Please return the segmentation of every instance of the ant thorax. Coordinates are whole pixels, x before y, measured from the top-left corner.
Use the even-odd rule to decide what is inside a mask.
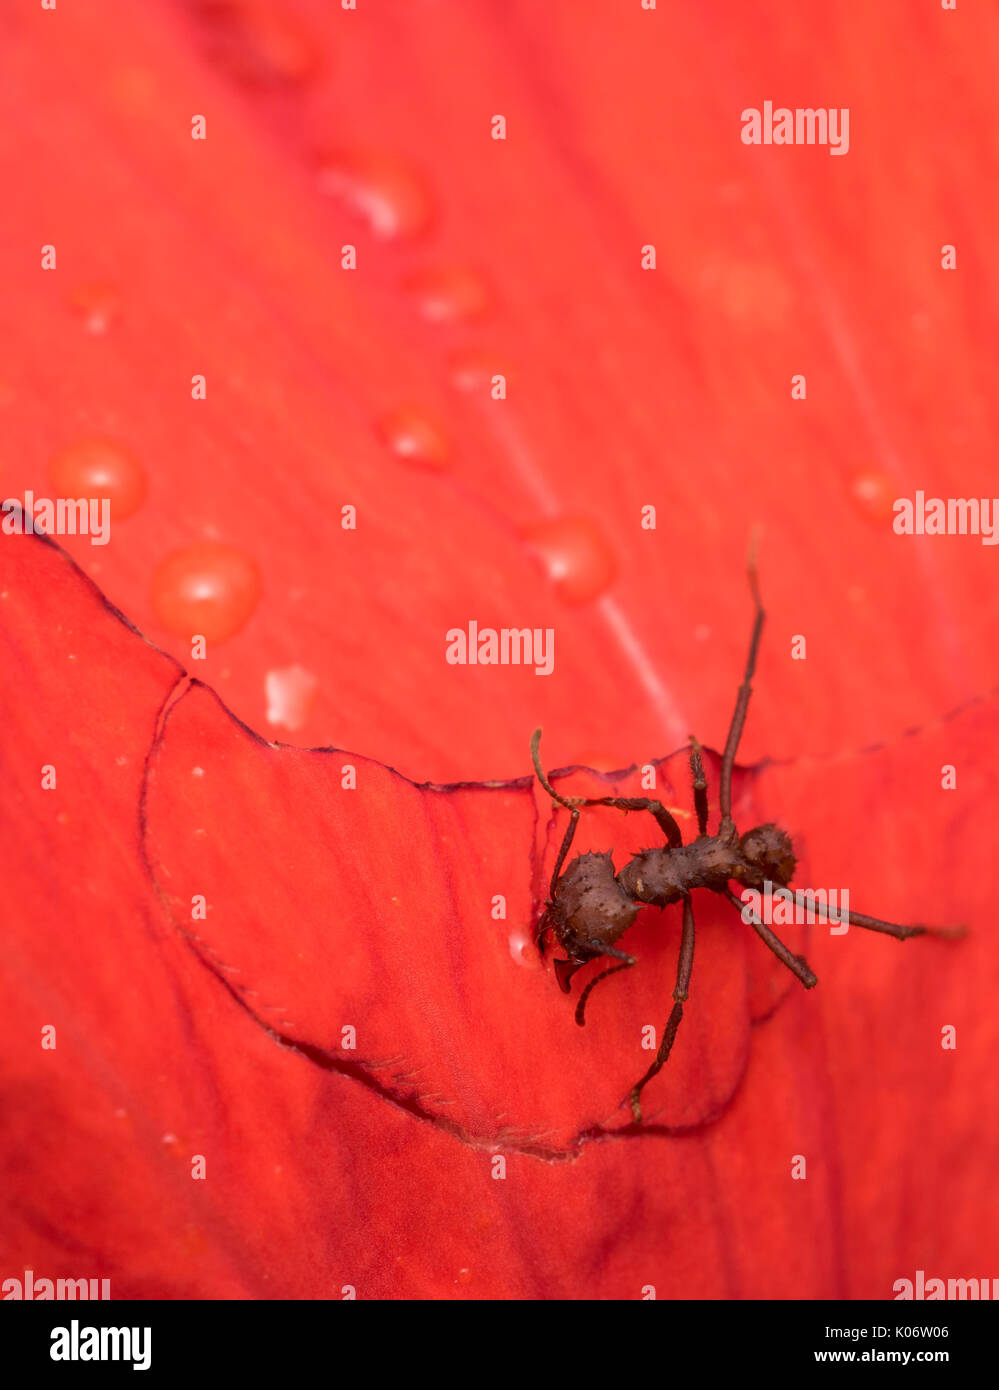
[[[693,888],[723,888],[733,874],[736,846],[717,837],[705,837],[678,848],[652,849],[641,852],[625,865],[618,877],[620,885],[628,895],[643,903],[662,907],[678,901]]]

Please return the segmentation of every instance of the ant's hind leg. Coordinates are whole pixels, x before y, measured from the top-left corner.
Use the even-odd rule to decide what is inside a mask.
[[[695,808],[698,824],[698,832],[700,836],[705,836],[707,832],[708,802],[707,797],[707,783],[704,775],[702,757],[702,748],[696,737],[691,734],[690,764],[694,794]]]
[[[691,901],[689,895],[683,899],[683,926],[675,989],[673,993],[674,1005],[667,1023],[662,1040],[654,1061],[646,1073],[633,1088],[629,1098],[635,1124],[641,1124],[640,1093],[662,1068],[669,1058],[676,1034],[683,1016],[683,1003],[687,999],[693,961],[695,938],[695,925]]]
[[[774,954],[801,982],[805,988],[813,988],[819,981],[803,957],[794,955],[769,927],[762,922],[754,913],[750,912],[749,921],[764,942]],[[724,894],[741,915],[750,910],[730,890],[726,889]]]
[[[744,726],[752,689],[751,683],[755,668],[759,643],[765,616],[759,593],[754,549],[750,556],[748,572],[750,587],[756,610],[749,651],[743,681],[738,691],[737,700],[723,755],[720,778],[719,801],[721,817],[720,833],[730,830],[733,825],[731,813],[731,780],[735,756]]]

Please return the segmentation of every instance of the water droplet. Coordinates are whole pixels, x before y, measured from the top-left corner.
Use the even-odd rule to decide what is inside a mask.
[[[453,354],[449,361],[448,372],[451,385],[463,393],[488,395],[491,389],[493,375],[500,374],[510,381],[512,375],[507,365],[492,353],[476,348],[462,348]]]
[[[488,290],[481,276],[467,267],[455,266],[427,268],[415,273],[405,281],[404,289],[413,299],[424,319],[436,323],[454,323],[474,318],[484,311],[489,301]]]
[[[80,316],[88,332],[97,335],[105,333],[110,325],[119,317],[120,303],[118,294],[110,285],[100,282],[82,285],[69,294],[69,303],[74,312]]]
[[[880,525],[893,516],[893,503],[897,495],[897,487],[886,475],[870,471],[855,473],[850,480],[850,495],[857,509],[870,520]]]
[[[106,439],[94,438],[77,442],[56,454],[50,462],[49,470],[50,478],[59,496],[77,498],[109,498],[111,503],[111,523],[130,517],[142,506],[147,492],[146,472],[135,457],[120,445]]]
[[[242,628],[255,610],[260,597],[260,581],[257,566],[246,554],[232,547],[214,542],[203,542],[172,553],[162,562],[153,576],[151,598],[157,617],[170,632],[188,638],[201,633],[209,643],[224,641]]]
[[[204,770],[201,766],[196,766],[192,768],[192,775],[199,778],[204,776]]]
[[[617,574],[617,564],[609,544],[594,521],[586,516],[571,516],[538,524],[524,533],[529,544],[539,556],[560,596],[568,603],[582,603],[597,597],[609,587]]]
[[[515,928],[509,935],[509,945],[511,956],[516,963],[524,966],[532,964],[532,941],[527,932],[522,928]]]
[[[317,677],[305,668],[297,664],[286,668],[269,671],[265,678],[265,690],[267,702],[267,719],[269,723],[279,725],[291,730],[297,730],[305,724],[313,702],[318,683]]]
[[[442,428],[430,414],[418,407],[400,407],[378,421],[378,432],[382,439],[397,456],[417,465],[439,471],[447,468],[450,458],[450,443]]]
[[[432,219],[433,212],[429,193],[421,180],[403,163],[393,156],[365,151],[339,151],[320,156],[318,180],[321,191],[339,200],[355,215],[366,221],[374,235],[383,240],[411,239],[426,231]]]
[[[472,1276],[471,1271],[467,1268],[463,1268],[458,1271],[457,1281],[463,1285],[467,1285],[471,1282]]]
[[[320,65],[320,55],[314,42],[296,21],[266,0],[230,0],[224,6],[215,6],[201,17],[205,20],[210,57],[239,82],[255,87],[305,82],[314,77]]]

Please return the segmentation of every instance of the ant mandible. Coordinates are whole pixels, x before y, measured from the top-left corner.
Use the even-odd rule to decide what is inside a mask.
[[[690,762],[698,836],[685,846],[676,820],[659,800],[641,797],[562,797],[552,787],[540,763],[540,728],[531,737],[531,756],[538,779],[552,800],[570,811],[571,818],[557,856],[548,897],[537,931],[539,943],[550,929],[567,953],[567,959],[554,961],[557,983],[568,994],[573,975],[590,961],[602,956],[619,962],[590,979],[578,1001],[575,1019],[583,1027],[586,1001],[597,983],[638,963],[614,944],[634,922],[642,905],[663,907],[683,900],[683,923],[673,1007],[654,1061],[629,1094],[635,1124],[641,1124],[640,1094],[668,1060],[687,1000],[694,954],[695,929],[691,891],[702,887],[724,896],[741,914],[750,912],[730,888],[730,882],[761,891],[767,881],[791,893],[796,904],[812,907],[824,917],[903,939],[924,934],[960,935],[964,929],[897,924],[806,899],[804,891],[788,889],[797,864],[790,835],[772,822],[756,827],[739,836],[731,812],[731,784],[734,762],[747,714],[758,648],[765,617],[759,594],[754,559],[749,560],[749,583],[756,610],[746,666],[722,757],[719,794],[720,821],[716,835],[707,835],[708,799],[700,743],[691,735]],[[583,806],[608,806],[624,811],[649,811],[665,835],[666,847],[640,851],[616,874],[610,852],[578,854],[562,874]],[[818,981],[803,957],[794,955],[767,925],[751,913],[751,925],[776,957],[810,990]]]

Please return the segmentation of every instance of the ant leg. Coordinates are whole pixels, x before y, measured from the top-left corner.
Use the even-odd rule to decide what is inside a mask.
[[[565,798],[555,791],[551,785],[540,763],[540,741],[543,729],[539,728],[533,732],[530,743],[531,756],[536,775],[543,788],[554,801],[570,810],[575,806],[583,804],[583,798]]]
[[[566,830],[556,861],[550,885],[546,909],[539,920],[536,936],[539,945],[546,929],[547,911],[554,901],[557,883],[566,857],[573,841],[579,819],[579,812],[574,802],[562,797],[554,791],[540,763],[540,740],[542,731],[539,727],[532,735],[530,747],[532,759],[536,774],[542,786],[554,801],[570,810],[570,822]],[[561,986],[567,993],[572,972],[570,971],[564,981],[560,973],[559,980]]]
[[[704,837],[707,832],[708,803],[707,796],[707,783],[704,775],[702,759],[702,748],[695,736],[691,734],[690,762],[699,835]]]
[[[555,801],[571,810],[575,807],[598,805],[610,806],[627,811],[648,810],[656,819],[666,838],[669,849],[682,846],[682,834],[676,821],[660,801],[646,798],[630,798],[608,797],[601,798],[563,797],[552,788],[540,764],[540,740],[542,731],[538,728],[531,738],[531,754],[536,774],[544,789]]]
[[[695,925],[690,895],[684,898],[682,935],[675,988],[673,993],[674,1005],[667,1023],[662,1040],[654,1061],[646,1073],[633,1088],[629,1098],[635,1124],[641,1124],[642,1118],[639,1098],[642,1090],[658,1073],[668,1060],[683,1013],[683,1003],[687,999],[693,961],[695,938]]]
[[[760,637],[765,617],[760,598],[757,580],[755,546],[749,560],[748,572],[750,587],[756,610],[749,651],[743,681],[738,691],[737,700],[723,755],[720,780],[719,801],[721,817],[720,835],[734,828],[731,813],[731,780],[735,757],[745,721],[752,689],[751,682],[754,673]]]
[[[544,911],[539,919],[535,935],[535,941],[544,955],[543,937],[547,928],[548,909],[553,905],[557,885],[561,870],[574,838],[580,815],[578,808],[570,807],[570,821],[565,833],[555,864],[550,884],[547,903]],[[561,988],[568,993],[572,970],[564,979],[557,969],[560,962],[556,962],[556,970]]]
[[[784,965],[798,978],[805,988],[813,988],[819,981],[803,957],[794,955],[769,927],[762,922],[754,913],[750,912],[749,921],[763,941]],[[727,888],[723,893],[743,917],[748,907],[733,893]]]
[[[924,934],[955,938],[966,935],[966,927],[936,927],[920,925],[900,925],[847,910],[831,908],[825,903],[817,901],[804,890],[787,889],[794,897],[796,903],[807,911],[813,910],[821,915],[822,919],[859,927],[890,935],[900,940]]]
[[[653,815],[663,832],[669,848],[679,848],[682,844],[682,836],[679,826],[669,811],[657,799],[613,797],[579,798],[579,804],[589,806],[597,805],[614,807],[623,811],[647,811]]]
[[[637,963],[637,959],[613,947],[605,947],[600,954],[620,959],[623,963],[611,967],[603,971],[588,982],[576,1006],[575,1017],[576,1023],[580,1026],[585,1026],[585,1019],[584,1014],[586,1002],[596,984],[610,976],[633,966]]]
[[[563,865],[574,838],[579,821],[580,813],[577,808],[571,808],[570,821],[565,833],[555,864],[549,890],[549,901],[553,900]]]

